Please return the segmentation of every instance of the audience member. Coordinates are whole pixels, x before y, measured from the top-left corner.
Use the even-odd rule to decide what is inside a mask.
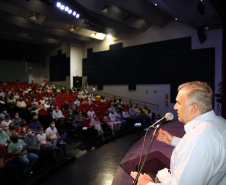
[[[106,124],[107,122],[107,126],[108,125],[111,127],[112,135],[115,135],[114,129],[115,131],[114,127],[115,123],[111,121],[110,116],[109,118],[109,113],[110,112],[106,111],[103,119]]]
[[[23,173],[25,176],[29,176],[34,172],[31,172],[31,170],[33,166],[38,160],[39,159],[38,155],[31,153],[27,153],[26,146],[26,145],[23,140],[17,138],[19,137],[15,134],[13,134],[11,140],[13,141],[9,144],[8,149],[8,151],[9,155],[14,156],[16,157],[20,165],[21,163],[22,165],[23,169]]]
[[[50,143],[47,139],[47,137],[45,133],[44,134],[43,126],[40,126],[39,129],[39,135],[38,133],[37,137],[40,143],[41,149],[41,150],[45,151],[46,150],[50,150],[54,148],[55,147],[51,144],[53,143]]]
[[[67,111],[69,108],[68,101],[64,101],[66,102],[62,105],[62,110],[65,111]]]
[[[115,125],[115,131],[116,131],[120,130],[122,122],[118,121],[117,120],[114,113],[113,109],[110,109],[109,117],[112,123],[113,122]]]
[[[3,129],[7,130],[9,128],[9,124],[13,122],[12,121],[9,114],[7,114],[6,113],[5,118],[1,123]]]
[[[22,138],[25,137],[26,133],[27,133],[27,129],[26,120],[22,119],[20,125],[20,134]]]
[[[21,120],[23,120],[19,117],[19,113],[17,111],[14,115],[14,118],[12,119],[12,123],[14,123],[15,128],[19,128],[20,126]]]
[[[98,132],[98,136],[101,136],[101,139],[104,140],[105,139],[103,135],[103,133],[104,133],[102,129],[101,124],[96,115],[94,114],[93,118],[91,119],[90,126],[94,126],[94,127]]]
[[[92,119],[95,113],[92,108],[92,106],[87,113],[88,118],[91,119]]]
[[[42,124],[38,121],[38,117],[37,116],[33,116],[33,119],[30,125],[30,127],[32,131],[33,132],[37,134],[39,132],[39,128],[41,125]]]
[[[10,123],[9,125],[9,129],[7,129],[7,135],[8,133],[9,137],[12,137],[12,134],[15,134],[13,133],[17,134],[18,138],[21,138],[21,135],[18,133],[20,133],[18,129],[15,128],[15,124],[14,123]]]
[[[81,121],[82,121],[79,117],[78,119],[79,115],[75,116],[74,116],[72,111],[70,108],[69,111],[68,115],[66,119],[67,119],[67,123],[71,124],[72,126],[75,130],[77,133],[80,129],[81,131],[82,125]]]
[[[61,109],[60,111],[58,106],[57,105],[55,110],[53,110],[53,116],[52,114],[53,119],[57,122],[55,123],[60,123],[61,130],[63,128],[64,129],[65,128],[64,119],[64,114],[63,116]]]
[[[24,141],[27,147],[27,150],[30,154],[30,152],[35,154],[40,155],[40,145],[41,145],[36,135],[32,133],[32,129],[30,128],[27,129],[27,134],[24,139]]]
[[[5,119],[5,115],[9,114],[7,113],[7,109],[5,108],[3,108],[3,110],[0,114],[0,118],[4,120]]]
[[[73,101],[70,101],[69,109],[74,110],[76,110],[76,107]]]
[[[54,149],[58,149],[57,144],[60,143],[58,144],[62,145],[63,152],[64,156],[68,156],[67,155],[65,147],[66,142],[65,141],[67,137],[67,133],[65,133],[60,136],[58,132],[56,126],[55,128],[55,123],[53,120],[50,124],[50,126],[46,129],[45,134],[46,132],[47,140],[50,141],[53,145]]]
[[[6,131],[3,130],[1,126],[0,129],[0,147],[4,147],[8,145],[11,141],[9,136]]]

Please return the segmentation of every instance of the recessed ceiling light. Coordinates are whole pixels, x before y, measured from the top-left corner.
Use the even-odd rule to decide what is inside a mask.
[[[56,5],[59,9],[61,7],[61,3],[59,2],[58,1]]]
[[[72,10],[70,8],[68,11],[68,14],[71,14],[72,12]]]
[[[157,6],[157,3],[156,3],[153,5]]]
[[[69,7],[66,6],[65,9],[66,13],[67,11],[68,13]]]
[[[177,18],[174,19],[177,21]]]

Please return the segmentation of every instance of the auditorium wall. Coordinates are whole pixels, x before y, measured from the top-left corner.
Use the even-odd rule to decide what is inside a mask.
[[[27,82],[29,78],[27,67],[27,65],[26,61],[22,61],[4,60],[0,60],[0,66],[1,64],[0,71],[0,81],[11,82],[13,82],[17,80],[25,82]]]
[[[173,21],[163,28],[158,28],[160,27],[153,26],[143,33],[124,40],[120,40],[114,41],[111,40],[97,41],[88,45],[84,46],[83,57],[86,58],[87,56],[87,49],[92,48],[94,53],[95,52],[109,50],[109,45],[117,43],[123,43],[123,47],[131,46],[161,41],[174,39],[178,38],[191,37],[192,39],[192,49],[206,48],[213,47],[215,48],[215,93],[217,93],[218,88],[217,84],[222,81],[222,29],[214,30],[209,30],[205,32],[207,39],[203,44],[200,43],[197,34],[196,29],[194,29],[175,21]],[[151,95],[145,97],[143,93],[147,88],[151,92],[155,91],[156,86],[151,84],[147,85],[137,85],[136,90],[132,91],[128,90],[128,85],[103,85],[103,92],[110,93],[114,92],[120,96],[132,98],[132,97],[136,97],[136,99],[153,103],[159,104],[159,108],[158,112],[162,115],[166,112],[173,110],[174,103],[170,104],[166,108],[165,103],[163,93],[158,93],[154,96],[152,96],[156,98],[151,99]],[[162,92],[170,92],[170,85],[158,85]],[[178,73],[183,73],[183,71],[178,71]],[[215,104],[215,111],[217,108]],[[176,115],[175,110],[173,113]]]

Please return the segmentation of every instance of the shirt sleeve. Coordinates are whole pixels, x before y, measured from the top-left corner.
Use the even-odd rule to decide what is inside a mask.
[[[174,146],[178,146],[176,145],[180,142],[181,138],[174,136],[173,135],[173,139],[171,145]]]

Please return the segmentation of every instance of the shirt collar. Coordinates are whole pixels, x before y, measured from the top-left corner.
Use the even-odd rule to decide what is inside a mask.
[[[216,116],[213,110],[210,111],[205,113],[197,117],[190,121],[185,125],[184,124],[184,129],[186,133],[190,132],[192,129],[196,127],[203,122],[212,117]]]

